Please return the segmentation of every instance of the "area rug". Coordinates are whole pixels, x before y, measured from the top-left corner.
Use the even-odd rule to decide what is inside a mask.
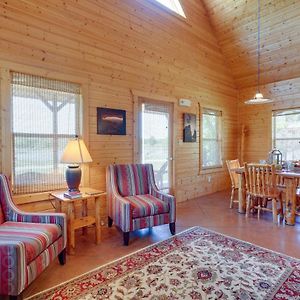
[[[141,299],[163,300],[172,299],[239,299],[243,300],[254,299],[276,299],[280,300],[291,299],[300,299],[300,260],[287,256],[199,227],[194,227],[169,239],[146,248],[108,264],[61,285],[43,292],[32,297],[31,300],[50,299],[115,299],[119,300],[128,299],[136,300]]]

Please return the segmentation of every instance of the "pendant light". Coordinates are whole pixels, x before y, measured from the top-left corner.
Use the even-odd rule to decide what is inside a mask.
[[[257,46],[257,92],[252,99],[245,101],[245,104],[264,104],[273,102],[273,100],[266,98],[264,98],[264,97],[260,91],[259,87],[260,85],[260,31],[261,23],[260,25],[261,17],[260,0],[258,0],[258,12],[257,16],[258,18],[257,25],[258,29]]]

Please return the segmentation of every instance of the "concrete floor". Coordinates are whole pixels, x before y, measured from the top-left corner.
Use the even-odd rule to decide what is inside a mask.
[[[193,226],[201,226],[243,240],[253,243],[257,245],[295,257],[300,258],[300,219],[298,219],[295,226],[286,226],[282,224],[278,225],[272,223],[272,218],[271,213],[266,212],[262,214],[261,219],[257,220],[256,215],[250,216],[247,220],[244,215],[238,213],[236,207],[233,209],[229,209],[229,191],[225,191],[177,204],[177,220],[176,225],[177,233]],[[144,229],[131,234],[129,247],[122,246],[122,233],[115,227],[102,229],[102,241],[100,245],[94,245],[94,228],[89,228],[87,236],[82,236],[79,230],[76,237],[76,254],[72,256],[68,256],[66,265],[60,266],[57,259],[30,285],[24,293],[24,298],[54,286],[91,270],[97,267],[156,242],[163,240],[171,236],[168,225],[163,225],[148,229]]]

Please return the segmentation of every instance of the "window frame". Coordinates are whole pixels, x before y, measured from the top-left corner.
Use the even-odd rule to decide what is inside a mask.
[[[170,14],[175,17],[176,17],[180,20],[186,22],[187,20],[187,16],[185,11],[184,6],[181,1],[182,0],[179,0],[181,6],[184,14],[186,16],[183,16],[175,11],[168,7],[156,0],[143,0],[149,2],[155,6]]]
[[[62,92],[62,90],[52,89],[53,88],[48,86],[55,84],[55,81],[60,81],[63,85],[68,84],[72,84],[74,83],[66,80],[62,81],[47,77],[34,75],[27,73],[10,71],[11,81],[11,89],[13,89],[14,83],[13,77],[16,76],[18,81],[18,77],[28,76],[28,80],[36,80],[40,83],[44,81],[44,79],[48,80],[47,86],[42,86],[38,87],[33,85],[26,87],[37,89],[34,93],[40,93],[42,94],[37,100],[50,109],[49,113],[52,125],[52,132],[46,133],[22,132],[14,131],[14,122],[13,113],[14,109],[13,100],[14,95],[11,92],[12,122],[12,128],[11,132],[12,142],[12,158],[11,162],[12,168],[12,190],[13,194],[20,195],[25,193],[21,190],[30,190],[29,193],[40,193],[62,188],[66,180],[60,180],[54,184],[52,184],[48,181],[44,183],[33,182],[32,184],[26,184],[21,182],[17,184],[15,172],[17,171],[16,164],[17,157],[16,154],[16,146],[18,138],[37,138],[41,142],[45,139],[50,139],[52,142],[51,153],[52,151],[52,159],[51,170],[53,167],[53,176],[61,165],[58,155],[59,148],[58,145],[59,138],[72,139],[75,135],[82,138],[81,110],[82,105],[81,104],[82,101],[81,88],[80,84],[76,84],[78,87],[78,92],[76,93],[75,110],[75,121],[74,125],[75,133],[72,134],[68,133],[59,133],[58,122],[59,124],[58,114],[60,110],[65,106],[57,105],[55,101],[52,103],[48,103],[48,100],[43,99],[44,92],[48,93],[54,91]],[[17,98],[26,98],[26,95],[16,95]],[[37,169],[33,165],[32,169],[36,171]],[[18,87],[19,83],[15,83]],[[54,102],[55,104],[55,110],[54,107]]]
[[[89,115],[88,104],[84,99],[88,99],[89,82],[88,78],[79,77],[75,75],[66,74],[53,71],[46,71],[37,67],[29,67],[25,65],[14,63],[4,62],[0,68],[0,84],[1,116],[1,138],[2,142],[1,161],[2,173],[6,175],[9,181],[10,186],[12,187],[13,169],[13,142],[12,123],[13,119],[12,112],[11,77],[11,73],[13,72],[29,74],[35,76],[39,76],[51,79],[70,82],[78,84],[81,86],[80,116],[81,136],[87,146],[89,145],[89,127],[88,120]],[[17,202],[23,203],[22,198],[37,194],[39,199],[44,199],[48,198],[50,190],[45,192],[40,192],[25,194],[17,194],[15,195]],[[89,166],[85,164],[80,168],[83,170],[81,182],[82,186],[89,186],[90,182],[89,173]]]
[[[272,148],[277,148],[276,145],[276,140],[285,141],[299,141],[300,139],[300,133],[298,138],[276,138],[275,125],[276,127],[276,116],[280,116],[280,113],[284,113],[281,115],[296,115],[294,114],[300,115],[300,107],[292,107],[294,108],[289,108],[276,110],[272,110],[272,132],[271,136],[272,140]],[[293,113],[293,111],[298,111],[297,113]],[[290,112],[292,113],[289,113]]]
[[[222,136],[223,136],[222,132],[223,114],[222,110],[221,110],[217,108],[201,107],[200,110],[200,163],[200,174],[208,172],[218,171],[222,171],[224,167],[223,160],[223,140]],[[204,166],[203,163],[203,142],[204,140],[217,141],[219,145],[219,148],[220,164],[215,165],[211,166]],[[216,113],[216,114],[218,118],[217,131],[217,139],[208,139],[203,137],[204,124],[203,123],[203,115],[206,114],[210,114],[207,112],[211,112]]]

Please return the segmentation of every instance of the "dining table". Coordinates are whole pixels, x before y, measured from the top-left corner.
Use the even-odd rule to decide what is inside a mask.
[[[284,179],[284,187],[280,187],[285,191],[285,223],[288,225],[295,225],[296,209],[297,193],[296,195],[297,189],[297,183],[300,178],[300,172],[281,170],[276,171],[276,175]],[[245,168],[243,167],[232,170],[239,174],[238,195],[238,212],[244,214],[246,213],[246,195],[245,172]]]

